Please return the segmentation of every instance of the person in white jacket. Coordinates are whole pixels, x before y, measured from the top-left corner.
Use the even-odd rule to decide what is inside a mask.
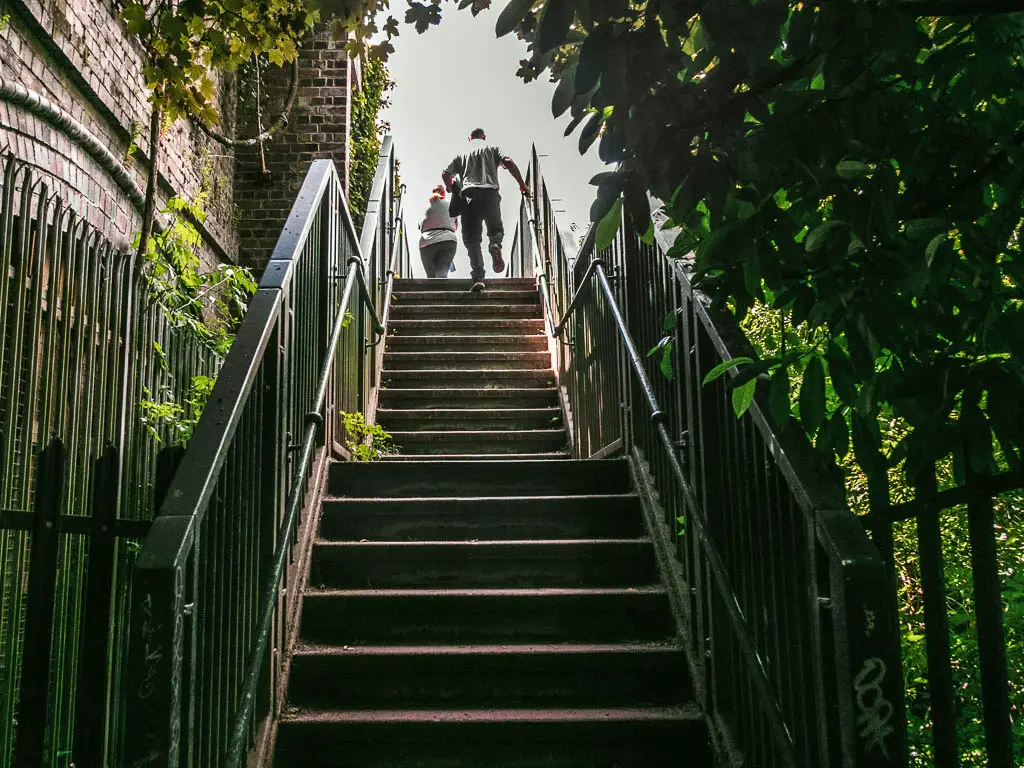
[[[446,278],[452,266],[457,246],[457,233],[458,221],[449,215],[449,205],[444,186],[439,185],[433,189],[429,199],[429,205],[420,224],[421,236],[419,244],[420,255],[427,278]]]

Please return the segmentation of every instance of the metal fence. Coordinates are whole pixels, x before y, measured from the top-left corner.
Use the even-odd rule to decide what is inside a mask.
[[[143,400],[184,402],[195,375],[214,376],[219,362],[215,354],[175,328],[150,300],[132,255],[117,249],[86,221],[81,206],[62,200],[53,179],[12,156],[0,156],[0,447],[0,765],[104,765],[106,751],[123,730],[124,712],[118,700],[127,643],[126,620],[132,562],[153,515],[160,466],[165,463],[173,440],[166,426],[154,425],[159,441],[142,425],[140,404]]]
[[[282,707],[285,649],[294,626],[316,516],[306,510],[315,502],[332,446],[344,441],[339,411],[363,411],[378,378],[380,314],[386,313],[393,273],[408,274],[409,256],[395,181],[397,168],[391,138],[385,138],[361,238],[357,236],[332,162],[314,161],[191,442],[141,552],[136,569],[127,702],[130,724],[123,764],[219,766],[238,765],[248,751],[265,751],[270,721]]]
[[[557,372],[567,401],[573,453],[581,459],[620,452],[635,459],[636,479],[658,513],[649,519],[673,597],[700,702],[720,756],[759,766],[850,766],[880,768],[905,764],[903,686],[893,584],[888,569],[802,433],[795,426],[779,431],[772,425],[763,391],[740,419],[733,414],[728,376],[702,387],[704,376],[720,362],[751,353],[744,335],[729,317],[713,315],[705,298],[693,288],[683,263],[666,258],[667,243],[645,244],[622,227],[611,246],[595,253],[593,228],[573,261],[558,231],[535,152],[530,177],[532,200],[523,206],[510,274],[537,274],[544,294],[549,327],[556,338]],[[661,360],[641,355],[669,336],[672,379],[657,369]]]

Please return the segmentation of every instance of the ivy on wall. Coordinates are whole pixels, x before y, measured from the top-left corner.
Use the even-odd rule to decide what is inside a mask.
[[[364,217],[378,160],[382,135],[390,130],[390,125],[379,117],[381,110],[390,104],[389,93],[395,86],[384,63],[376,58],[368,57],[363,68],[363,79],[361,89],[352,93],[350,120],[350,148],[349,203],[353,220],[358,227]]]

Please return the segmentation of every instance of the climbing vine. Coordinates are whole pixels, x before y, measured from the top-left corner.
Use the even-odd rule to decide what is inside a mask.
[[[382,136],[390,130],[390,125],[380,118],[380,111],[390,104],[389,95],[394,86],[385,64],[380,59],[370,58],[365,62],[361,87],[351,94],[351,114],[349,196],[350,209],[355,223],[360,224],[365,213],[379,154]]]

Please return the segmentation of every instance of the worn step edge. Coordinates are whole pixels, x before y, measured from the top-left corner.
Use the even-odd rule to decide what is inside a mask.
[[[483,368],[473,369],[386,369],[382,370],[381,376],[385,378],[410,378],[414,379],[431,378],[445,379],[450,378],[525,378],[538,379],[545,378],[553,381],[554,374],[551,368],[526,369],[487,369]]]
[[[594,547],[649,546],[653,543],[648,537],[637,538],[599,539],[535,539],[458,541],[442,540],[408,541],[342,541],[317,538],[316,547],[338,549],[347,548],[370,549],[388,549],[449,548],[453,549],[460,548],[521,548],[526,546],[549,547],[553,549],[575,547]]]
[[[647,596],[667,596],[667,590],[662,585],[645,585],[633,587],[562,587],[522,588],[418,589],[365,589],[309,588],[305,591],[304,596],[321,598],[358,599],[422,598],[489,598],[493,599],[518,598],[538,599],[556,597]]]
[[[417,442],[428,440],[482,441],[495,440],[516,442],[533,440],[554,439],[565,435],[566,429],[507,430],[425,430],[417,431],[391,430],[390,434],[395,442],[400,445],[402,440]]]
[[[558,406],[543,408],[468,408],[402,409],[378,408],[377,413],[378,421],[383,421],[385,417],[395,419],[450,419],[467,418],[515,419],[537,417],[561,416],[561,410]]]
[[[323,500],[332,504],[358,504],[362,503],[393,504],[418,503],[434,505],[442,505],[454,503],[492,503],[496,501],[509,502],[517,502],[558,501],[588,503],[603,500],[619,500],[630,503],[637,503],[640,497],[634,493],[622,494],[588,494],[572,495],[560,494],[528,495],[465,496],[413,497],[394,498],[390,497],[343,497],[328,495]]]
[[[680,642],[671,640],[660,641],[607,643],[559,643],[485,644],[402,646],[383,645],[375,646],[360,646],[309,644],[300,644],[293,650],[293,655],[302,657],[325,656],[393,657],[440,656],[501,656],[514,655],[523,656],[556,654],[577,655],[618,653],[626,654],[669,655],[683,652],[684,648]]]
[[[560,461],[571,459],[566,452],[538,452],[536,453],[482,454],[471,453],[439,454],[429,454],[431,460],[437,462],[457,462],[470,460],[487,461],[517,461],[527,459],[536,459],[541,458],[545,460]],[[380,461],[389,462],[401,462],[420,461],[425,458],[425,454],[395,454],[382,457]]]
[[[385,352],[385,361],[448,361],[457,362],[505,360],[549,360],[550,356],[547,350],[525,351],[437,351],[431,352],[389,351]]]
[[[517,723],[593,723],[676,722],[701,720],[702,716],[696,704],[685,704],[677,706],[600,708],[588,709],[572,708],[516,709],[479,709],[383,710],[352,711],[320,709],[303,709],[298,712],[285,711],[281,717],[282,722],[326,722],[374,725],[389,723],[410,723],[427,724],[462,723],[496,724]]]

